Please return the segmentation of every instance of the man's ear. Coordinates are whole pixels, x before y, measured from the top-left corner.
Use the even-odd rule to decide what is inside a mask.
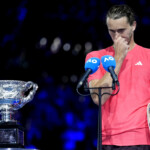
[[[135,31],[137,23],[136,22],[135,20],[132,25],[132,31]]]

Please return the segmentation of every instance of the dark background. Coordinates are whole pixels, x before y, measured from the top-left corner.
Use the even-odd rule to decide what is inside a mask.
[[[15,117],[26,128],[25,137],[25,146],[29,148],[37,148],[43,150],[49,149],[62,150],[92,150],[96,149],[97,141],[97,121],[98,107],[94,104],[89,96],[81,96],[76,91],[76,86],[80,78],[84,72],[84,62],[86,54],[91,51],[101,49],[105,47],[110,46],[112,42],[108,34],[105,24],[105,15],[108,9],[114,4],[121,4],[125,3],[131,6],[134,10],[136,12],[138,25],[135,34],[135,42],[145,47],[150,47],[150,40],[149,35],[150,31],[150,2],[145,0],[129,1],[125,0],[121,1],[117,0],[53,0],[55,1],[47,0],[6,0],[0,3],[0,80],[13,80],[32,81],[38,84],[39,87],[33,100],[15,113]]]

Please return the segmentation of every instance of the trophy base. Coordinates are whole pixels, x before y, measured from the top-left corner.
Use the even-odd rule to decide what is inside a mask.
[[[18,124],[16,123],[18,122],[0,122],[0,148],[24,148],[24,128]]]

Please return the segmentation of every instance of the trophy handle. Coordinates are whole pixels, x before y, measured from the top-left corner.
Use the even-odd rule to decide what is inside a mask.
[[[38,89],[38,85],[32,82],[33,81],[30,81],[26,82],[23,86],[24,90],[22,94],[23,98],[22,96],[20,103],[15,105],[14,105],[13,109],[16,110],[17,110],[23,107],[24,105],[32,100],[35,94],[37,89]],[[25,96],[24,97],[24,93],[28,91],[29,90],[30,90],[28,94]]]
[[[33,88],[26,97],[23,97],[23,104],[25,104],[31,101],[33,98],[35,94],[37,89],[38,89],[38,85],[30,81],[28,81],[24,86],[26,87],[26,91],[32,88]]]
[[[23,97],[20,104],[15,106],[14,109],[15,110],[17,110],[23,107],[24,105],[32,100],[35,94],[37,89],[38,89],[38,85],[30,81],[26,82],[26,84],[24,85],[25,91],[23,92],[25,92],[32,88],[32,89],[26,97]]]

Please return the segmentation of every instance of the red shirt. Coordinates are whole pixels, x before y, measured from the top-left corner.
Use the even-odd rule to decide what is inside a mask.
[[[120,85],[120,90],[118,94],[110,97],[102,107],[102,145],[118,145],[122,146],[133,145],[150,145],[150,133],[148,128],[147,117],[147,106],[150,101],[150,49],[144,48],[138,45],[134,45],[136,46],[130,51],[128,53],[126,57],[123,62],[121,69],[119,73],[118,78]],[[87,55],[86,60],[92,57],[96,57],[100,58],[105,55],[109,55],[114,56],[114,50],[112,46],[105,49],[91,52]],[[101,64],[98,70],[93,74],[88,77],[88,82],[94,79],[101,79],[106,72]]]

